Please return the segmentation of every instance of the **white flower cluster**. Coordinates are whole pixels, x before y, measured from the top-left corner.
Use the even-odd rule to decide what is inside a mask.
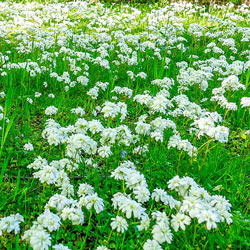
[[[217,223],[226,221],[228,224],[232,223],[232,214],[230,214],[231,204],[222,196],[215,195],[211,196],[205,189],[200,187],[192,178],[188,177],[179,178],[179,176],[176,176],[168,182],[168,186],[170,190],[175,190],[182,199],[181,204],[179,207],[178,213],[188,214],[190,218],[197,218],[199,223],[205,222],[208,230],[212,229],[217,227]],[[189,221],[186,217],[179,214],[177,218],[173,216],[174,222],[174,228],[177,229],[176,222],[178,217],[184,220]],[[179,220],[181,224],[182,220]]]
[[[0,218],[0,236],[5,232],[9,233],[13,231],[16,235],[20,230],[20,223],[23,222],[24,222],[24,220],[23,216],[18,213],[17,214],[13,214],[6,217]]]
[[[35,170],[39,170],[33,174],[34,177],[39,179],[41,183],[46,183],[50,185],[53,184],[61,189],[63,195],[70,196],[74,194],[74,190],[72,185],[70,184],[70,180],[68,176],[67,172],[71,172],[77,169],[78,165],[70,160],[65,158],[58,161],[52,161],[49,165],[47,161],[48,160],[41,158],[40,156],[36,158],[34,162],[29,165],[28,164],[28,168],[32,168]]]
[[[122,87],[116,86],[115,87],[111,92],[115,92],[114,93],[126,96],[129,98],[131,98],[133,94],[133,90],[126,87]]]
[[[0,96],[3,100],[4,99],[6,95],[4,91],[3,91],[1,93],[0,91]]]
[[[29,151],[33,151],[34,149],[33,144],[31,144],[30,142],[24,145],[24,150]]]
[[[78,133],[70,136],[67,140],[66,155],[71,158],[78,160],[80,159],[80,156],[83,152],[90,155],[93,154],[95,154],[97,150],[97,142],[96,142],[88,136],[83,134]]]
[[[168,144],[168,148],[177,148],[178,150],[182,150],[186,152],[187,152],[190,157],[195,157],[197,154],[197,148],[190,143],[187,139],[183,140],[182,141],[181,137],[179,133],[175,133],[177,134],[172,135],[169,140]]]
[[[163,142],[164,136],[164,131],[170,129],[175,133],[176,131],[176,127],[175,123],[171,120],[169,119],[165,119],[160,116],[151,121],[150,124],[144,122],[146,121],[147,115],[143,115],[139,117],[139,121],[134,123],[136,124],[135,130],[137,134],[142,135],[151,135],[149,136],[157,141],[161,140],[159,141]]]
[[[3,120],[4,116],[4,110],[2,106],[0,104],[0,121]]]
[[[222,95],[215,95],[217,96],[212,96],[210,100],[213,101],[217,102],[219,106],[227,110],[231,110],[236,111],[238,109],[236,103],[231,102],[227,102],[229,101]]]
[[[231,204],[222,196],[215,195],[211,196],[206,190],[202,188],[190,177],[182,177],[176,176],[172,179],[168,181],[168,188],[172,191],[177,191],[180,200],[176,200],[163,189],[159,188],[154,189],[151,198],[157,203],[162,202],[165,209],[171,208],[170,213],[171,217],[170,219],[164,211],[155,211],[151,212],[152,219],[150,219],[148,212],[141,204],[148,202],[150,193],[147,189],[147,184],[143,175],[136,170],[134,163],[129,161],[125,161],[112,172],[111,177],[123,182],[123,193],[114,193],[112,200],[114,209],[120,211],[119,215],[112,219],[111,225],[112,229],[122,233],[130,228],[127,220],[133,218],[140,220],[140,223],[137,227],[139,231],[146,230],[151,230],[153,239],[148,239],[144,244],[143,249],[153,249],[149,247],[155,247],[161,249],[161,244],[165,242],[171,243],[173,236],[171,226],[176,233],[180,229],[184,230],[190,225],[193,218],[197,218],[199,224],[205,223],[208,230],[216,228],[218,223],[223,222],[232,223],[232,214],[230,214]],[[148,191],[145,199],[139,199],[137,191],[139,186]],[[132,193],[126,195],[127,190],[132,190]],[[153,226],[150,225],[152,220],[156,220]],[[121,217],[121,212],[125,216]],[[131,198],[134,197],[138,202]],[[91,189],[86,186],[85,189]]]
[[[121,145],[129,146],[130,145],[137,142],[138,138],[134,135],[126,125],[121,125],[115,128],[104,128],[99,120],[92,120],[88,121],[83,118],[79,118],[74,125],[70,125],[66,127],[61,127],[61,125],[52,119],[47,119],[46,126],[42,133],[43,138],[47,138],[49,145],[58,145],[62,143],[66,144],[66,156],[72,158],[73,160],[78,162],[82,160],[82,154],[93,155],[97,153],[102,157],[107,157],[113,154],[112,153],[110,146],[116,142]],[[94,141],[88,134],[87,136],[89,130],[91,132],[92,136],[100,132],[101,137],[100,140],[101,145],[98,149],[98,142]],[[174,126],[170,121],[168,126]]]
[[[81,118],[85,113],[85,112],[83,108],[79,107],[77,108],[75,108],[71,109],[71,113],[79,115]]]
[[[58,215],[53,213],[48,210],[45,211],[45,212],[38,216],[37,221],[35,221],[30,229],[24,232],[22,239],[28,241],[31,246],[34,250],[48,250],[52,243],[51,242],[51,238],[50,233],[59,229],[61,224],[61,219]],[[71,250],[66,246],[62,244],[58,244],[53,246],[53,249],[58,250]]]
[[[105,246],[99,246],[95,249],[98,250],[108,250],[110,249]]]
[[[192,34],[196,37],[201,37],[203,34],[204,29],[203,26],[200,25],[195,23],[191,23],[189,26],[188,32]]]
[[[69,199],[63,195],[57,194],[53,196],[49,199],[49,200],[45,207],[45,209],[54,209],[61,218],[65,221],[65,220],[69,220],[74,225],[82,225],[84,221],[84,215],[78,201],[75,200],[71,198]]]
[[[45,113],[47,115],[55,115],[57,113],[58,109],[57,108],[53,106],[50,106],[46,108]]]
[[[117,180],[124,180],[127,187],[127,188],[132,189],[133,194],[134,194],[136,200],[141,203],[144,203],[148,201],[150,197],[150,193],[148,189],[146,181],[143,175],[135,169],[135,165],[131,162],[130,161],[126,161],[115,169],[111,174],[111,177],[113,177]]]
[[[175,84],[173,79],[167,78],[169,77],[165,77],[162,79],[156,79],[152,81],[151,82],[152,85],[156,85],[164,89],[171,89],[171,87]]]
[[[38,216],[37,220],[34,222],[32,227],[24,233],[23,239],[29,242],[33,249],[49,249],[49,246],[51,246],[51,238],[49,233],[56,231],[60,228],[61,222],[61,218],[63,221],[68,220],[74,225],[82,225],[84,221],[84,215],[82,211],[81,207],[84,206],[89,210],[91,210],[93,206],[97,214],[104,210],[104,203],[102,199],[95,193],[93,187],[84,183],[79,186],[78,192],[77,192],[80,197],[79,201],[67,197],[62,194],[56,194],[51,197],[45,206],[45,212]],[[67,247],[60,244],[53,247],[55,249],[67,249]],[[56,214],[51,212],[50,210],[54,210]]]
[[[197,131],[197,135],[199,139],[201,135],[202,136],[207,135],[210,137],[215,139],[222,143],[224,143],[228,141],[229,133],[229,128],[228,128],[224,126],[215,126],[214,120],[210,117],[205,117],[207,118],[201,118],[197,120],[196,119],[194,123],[190,124],[194,126],[198,129]]]
[[[244,97],[240,100],[242,101],[240,102],[243,109],[245,107],[250,107],[250,97]],[[249,112],[250,112],[250,108],[249,108]]]
[[[120,118],[122,122],[126,117],[128,113],[127,112],[127,105],[123,102],[119,102],[116,104],[109,101],[106,101],[103,105],[103,107],[101,111],[103,113],[105,118],[109,117],[114,118],[120,115]]]
[[[94,192],[94,188],[88,184],[85,183],[81,184],[80,184],[77,195],[78,194],[80,196],[79,205],[81,206],[85,206],[90,211],[93,206],[95,210],[97,214],[98,214],[104,210],[104,203],[103,199],[99,198],[97,194],[97,193]]]
[[[202,70],[196,70],[192,68],[185,69],[181,68],[178,76],[177,77],[177,81],[178,81],[180,85],[178,88],[179,92],[183,92],[187,90],[188,90],[188,86],[198,85],[199,87],[202,91],[206,91],[208,87],[208,80],[211,80],[213,76],[214,75],[210,72],[209,72]]]
[[[156,96],[153,97],[148,94],[142,95],[141,94],[137,95],[134,97],[134,101],[135,101],[141,104],[145,104],[150,110],[153,113],[160,112],[158,113],[166,114],[167,109],[172,108],[173,106],[172,102],[168,99],[169,95],[169,92],[163,91],[159,91]]]
[[[189,99],[186,95],[183,94],[173,97],[171,101],[173,101],[178,106],[172,111],[168,113],[174,117],[184,116],[193,120],[198,118],[202,116],[206,111],[207,110],[202,109],[200,106],[193,102],[189,101]]]
[[[116,193],[113,197],[112,199],[113,207],[116,209],[118,209],[125,214],[126,218],[129,219],[133,216],[134,218],[139,219],[144,218],[142,217],[146,216],[145,211],[146,209],[142,207],[140,203],[138,202],[137,202],[128,196],[124,194],[120,193]]]
[[[125,218],[124,220],[124,218],[120,216],[116,216],[116,218],[112,218],[111,220],[112,220],[111,224],[112,230],[116,230],[119,234],[120,231],[122,233],[128,229],[128,224],[126,220]]]
[[[237,76],[233,75],[231,75],[222,81],[221,87],[212,89],[212,92],[214,96],[211,97],[211,101],[215,101],[223,108],[229,110],[236,110],[238,109],[236,103],[230,102],[227,99],[224,95],[227,91],[230,92],[235,91],[239,91],[237,90],[241,89],[245,90],[246,89],[245,85],[241,84]]]

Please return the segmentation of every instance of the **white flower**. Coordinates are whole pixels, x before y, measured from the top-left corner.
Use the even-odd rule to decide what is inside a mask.
[[[2,99],[5,98],[6,95],[5,92],[0,92],[0,96]]]
[[[143,203],[147,202],[150,198],[150,194],[149,190],[144,186],[142,185],[140,186],[136,186],[133,191],[133,192],[135,195],[135,199],[139,200],[138,201],[138,202]]]
[[[217,126],[216,128],[215,126],[214,134],[214,138],[222,143],[224,143],[228,141],[229,132],[229,128],[228,128],[224,126]]]
[[[105,118],[108,117],[114,118],[122,111],[120,106],[117,104],[107,101],[103,104],[103,107],[101,111],[104,115]],[[124,105],[126,105],[125,103]]]
[[[206,222],[206,226],[208,230],[210,230],[216,228],[217,228],[217,224],[215,223],[218,223],[220,221],[217,213],[215,213],[210,210],[202,210],[198,217],[198,221],[199,223]]]
[[[24,150],[29,151],[33,151],[34,149],[32,144],[30,143],[28,143],[24,145]]]
[[[140,225],[137,226],[137,227],[139,231],[146,230],[148,229],[150,224],[150,220],[148,216],[146,214],[142,219]]]
[[[98,250],[109,250],[109,248],[106,248],[108,247],[101,245],[103,246],[99,246],[95,249]]]
[[[135,170],[131,170],[127,172],[127,175],[125,179],[126,179],[126,185],[130,188],[135,188],[139,186],[145,186],[145,188],[147,184],[146,183],[144,175]]]
[[[59,194],[55,194],[55,195],[51,197],[45,207],[45,209],[52,209],[50,208],[56,209],[57,212],[61,212],[64,208],[70,205],[70,200],[66,197],[63,195]]]
[[[57,113],[58,109],[57,108],[53,106],[50,106],[46,108],[45,113],[47,115],[53,115]]]
[[[145,214],[145,208],[141,207],[141,204],[129,198],[124,197],[123,201],[119,205],[121,211],[125,214],[128,219],[132,217],[132,213],[134,217],[139,219],[143,217]]]
[[[47,97],[54,99],[55,97],[56,96],[52,93],[47,95],[49,96]]]
[[[85,76],[81,76],[77,77],[77,82],[84,86],[87,86],[89,81],[89,79]]]
[[[17,214],[13,214],[7,217],[1,218],[0,219],[0,237],[2,234],[2,232],[6,232],[10,233],[10,232],[14,231],[15,235],[16,234],[20,231],[20,227],[19,224],[24,221],[23,216],[21,216],[18,212]]]
[[[42,169],[43,167],[48,165],[48,162],[40,156],[38,156],[33,163],[30,164],[26,167],[29,168],[38,169]]]
[[[61,216],[63,220],[67,220],[67,219],[71,220],[72,224],[75,225],[79,225],[83,224],[84,220],[84,216],[82,211],[80,207],[75,208],[71,207],[72,208],[66,207],[62,210],[61,215]]]
[[[250,97],[243,97],[241,100],[241,104],[242,108],[245,107],[250,107]]]
[[[104,203],[103,199],[99,198],[97,194],[95,192],[94,194],[90,194],[86,196],[84,196],[80,199],[79,204],[81,207],[82,205],[85,206],[90,211],[93,206],[97,214],[104,210]]]
[[[145,123],[141,121],[139,121],[134,124],[136,124],[136,128],[135,129],[136,133],[143,135],[145,135],[149,134],[150,130],[150,124]]]
[[[240,84],[239,78],[238,77],[234,75],[231,75],[229,76],[225,79],[222,81],[222,85],[220,86],[226,90],[231,91],[229,90],[233,91],[237,91],[239,88],[246,89],[246,87],[244,85]]]
[[[170,180],[168,182],[168,188],[172,190],[176,190],[185,183],[183,181],[178,175],[176,176]]]
[[[81,196],[79,197],[87,195],[94,194],[94,188],[90,185],[86,183],[84,183],[82,184],[79,185],[78,193],[77,191],[78,196]]]
[[[97,99],[99,91],[99,88],[95,86],[94,88],[89,89],[89,90],[86,94],[90,96],[92,99]]]
[[[99,120],[91,120],[93,121],[89,121],[88,124],[89,129],[93,135],[94,134],[100,132],[103,130],[103,126]]]
[[[59,229],[61,222],[61,221],[59,216],[55,214],[50,212],[51,211],[45,211],[44,213],[40,215],[37,219],[38,224],[42,225],[43,227],[48,229],[49,232],[56,231]]]
[[[70,250],[70,248],[67,248],[69,247],[62,245],[64,244],[56,244],[58,245],[54,245],[52,248],[56,250]]]
[[[161,245],[164,241],[165,242],[171,243],[172,239],[172,234],[168,225],[169,224],[164,223],[164,221],[162,222],[160,222],[155,225],[154,226],[152,231],[153,237],[153,239],[160,243]]]
[[[74,195],[74,186],[70,184],[67,178],[66,177],[65,181],[62,182],[61,185],[60,189],[62,190],[61,194],[66,196],[70,197]]]
[[[77,108],[75,108],[71,109],[71,113],[73,113],[79,115],[81,118],[85,113],[85,112],[83,108],[79,107]]]
[[[147,78],[147,74],[144,72],[140,72],[135,76],[137,77],[141,77],[139,78],[146,79]]]
[[[25,99],[27,100],[27,103],[28,101],[31,105],[33,102],[34,101],[30,98]]]
[[[150,137],[156,139],[154,140],[159,141],[163,142],[163,135],[162,131],[158,131],[160,130],[152,132],[151,131]]]
[[[232,205],[228,202],[229,201],[225,199],[225,197],[217,195],[213,195],[215,196],[212,196],[211,205],[216,207],[219,210],[224,210],[228,211],[230,210]]]
[[[167,196],[167,192],[166,191],[162,189],[157,188],[155,189],[154,190],[151,197],[153,197],[151,198],[157,202],[160,201],[164,201],[166,196]]]
[[[99,147],[98,151],[99,155],[103,158],[108,157],[111,155],[112,155],[112,151],[110,150],[110,146],[101,146],[103,147]]]
[[[180,206],[180,202],[174,199],[172,196],[168,195],[166,191],[162,189],[156,188],[152,194],[152,199],[156,201],[156,202],[160,201],[164,203],[164,205],[169,205],[171,209],[175,208]]]
[[[35,92],[35,97],[37,98],[41,96],[42,94],[38,92]]]
[[[55,183],[57,179],[59,174],[58,170],[55,167],[47,165],[42,168],[42,169],[37,172],[33,173],[33,175],[35,178],[39,178],[39,179],[41,182],[42,183],[46,182],[48,184],[53,184]]]
[[[121,232],[122,233],[127,230],[128,226],[127,222],[124,218],[120,216],[116,216],[116,218],[112,218],[111,220],[112,220],[111,224],[112,230],[117,230],[117,232]]]
[[[41,229],[39,230],[32,230],[30,233],[30,243],[31,247],[35,250],[48,250],[51,245],[51,238],[49,234],[45,231]],[[24,234],[24,238],[25,240],[25,236]]]
[[[179,229],[179,227],[183,230],[185,230],[185,225],[190,225],[191,221],[190,217],[182,213],[177,213],[176,215],[172,215],[171,225],[174,229],[176,233]]]
[[[143,250],[162,250],[162,248],[159,243],[155,240],[152,240],[148,239],[143,246]]]
[[[87,131],[88,127],[88,123],[84,118],[80,118],[76,121],[75,126],[77,134],[78,133],[84,133],[84,135]]]
[[[192,218],[196,217],[201,213],[202,205],[199,198],[192,196],[187,196],[183,201],[182,205],[180,209],[182,212],[186,212],[190,214],[188,215]]]

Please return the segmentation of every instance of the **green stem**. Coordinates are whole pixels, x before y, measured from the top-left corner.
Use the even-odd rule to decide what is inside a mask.
[[[181,154],[180,152],[178,161],[177,170],[177,175],[179,175],[179,171],[181,159],[181,157],[183,153],[183,151],[181,151]]]
[[[113,230],[111,230],[107,240],[108,244],[109,242],[113,232]]]
[[[248,109],[245,109],[243,115],[241,119],[240,128],[241,128],[244,120],[245,114],[247,110]]]
[[[89,232],[89,229],[91,221],[92,213],[93,213],[91,209],[90,212],[90,214],[88,222],[86,235],[82,244],[81,243],[81,248],[80,249],[82,250],[84,247],[86,243]]]
[[[200,146],[197,151],[200,151],[205,145],[210,144],[210,141],[211,143],[214,139],[213,138],[209,140],[205,143]]]
[[[193,237],[193,246],[194,246],[196,238],[196,236],[197,228],[198,224],[195,224],[194,232]]]
[[[122,189],[124,193],[126,192],[125,183],[124,179],[122,182]]]

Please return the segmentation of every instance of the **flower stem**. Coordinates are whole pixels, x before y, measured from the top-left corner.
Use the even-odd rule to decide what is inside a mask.
[[[86,235],[82,244],[81,243],[81,248],[80,249],[82,250],[84,247],[86,243],[89,232],[89,229],[91,221],[92,214],[92,210],[90,210],[90,214],[88,222]]]
[[[109,242],[113,232],[113,230],[111,230],[107,240],[107,242]]]

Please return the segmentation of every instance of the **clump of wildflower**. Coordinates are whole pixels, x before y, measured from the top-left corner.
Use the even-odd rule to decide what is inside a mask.
[[[117,230],[115,231],[120,232],[122,233],[128,229],[128,225],[126,220],[122,217],[120,216],[116,216],[116,218],[112,218],[111,220],[112,220],[111,224],[112,230]]]
[[[58,109],[57,108],[53,106],[50,106],[46,108],[45,113],[47,115],[55,115],[57,113]]]
[[[9,233],[13,231],[16,235],[20,230],[20,223],[24,221],[24,220],[23,216],[18,213],[17,214],[13,214],[6,217],[0,218],[0,237],[4,231],[5,232]]]
[[[29,151],[33,151],[34,149],[33,144],[31,144],[30,142],[24,145],[24,150]]]

